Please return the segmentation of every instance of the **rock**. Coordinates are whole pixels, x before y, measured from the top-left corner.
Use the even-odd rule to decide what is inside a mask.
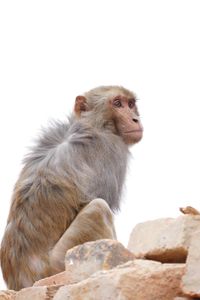
[[[91,277],[76,284],[61,287],[55,295],[54,300],[90,300],[88,299],[103,300],[117,299],[124,300],[171,300],[177,296],[182,295],[180,288],[180,281],[184,271],[185,265],[183,264],[162,264],[158,262],[139,260],[134,260],[117,267],[111,270],[105,271],[100,271],[91,276]]]
[[[183,277],[181,287],[182,285],[183,292],[187,295],[191,297],[200,297],[200,246],[200,231],[194,233],[189,250],[188,256],[186,262],[186,271],[184,276]]]
[[[174,300],[192,300],[192,298],[184,297],[175,297]],[[196,298],[196,300],[197,300],[197,299]]]
[[[106,240],[99,240],[85,243],[77,246],[67,251],[65,258],[65,265],[66,271],[56,275],[41,280],[35,283],[34,286],[48,285],[57,284],[69,284],[76,283],[87,278],[92,274],[100,270],[106,270],[111,269],[118,265],[122,264],[130,260],[134,260],[134,255],[129,251],[120,243],[115,240],[104,239]]]
[[[67,284],[71,284],[77,281],[73,278],[73,274],[69,274],[69,273],[65,271],[60,273],[59,273],[55,275],[45,278],[35,282],[33,286],[35,287],[38,286],[43,286],[58,285]]]
[[[162,262],[176,262],[178,263],[185,262],[187,256],[188,250],[190,243],[191,237],[194,232],[200,229],[200,215],[185,215],[179,217],[175,219],[171,218],[161,219],[146,222],[138,224],[133,230],[129,241],[128,248],[137,258],[145,258],[154,260]]]
[[[82,278],[84,279],[97,271],[102,270],[108,270],[113,268],[128,261],[132,260],[136,257],[119,242],[115,240],[103,239],[104,240],[99,240],[85,243],[81,245],[75,247],[67,251],[65,258],[65,266],[66,270],[70,270],[77,271],[77,273],[82,274]]]
[[[18,292],[17,293],[14,299],[15,300],[52,300],[54,296],[57,291],[61,286],[60,285],[57,285],[53,286],[49,286],[33,287],[25,288],[21,290]]]
[[[183,214],[196,215],[200,215],[200,212],[195,208],[191,206],[187,206],[185,207],[180,207],[179,209]]]
[[[14,295],[15,297],[16,292],[12,290],[7,290],[5,291],[0,291],[0,300],[13,300],[15,299]]]

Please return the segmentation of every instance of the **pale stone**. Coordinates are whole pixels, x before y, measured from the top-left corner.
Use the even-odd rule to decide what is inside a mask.
[[[185,294],[191,297],[200,297],[200,231],[199,231],[195,233],[194,233],[189,250],[188,256],[186,262],[186,270],[185,274],[182,279],[182,288]]]
[[[73,274],[70,274],[66,271],[59,273],[55,275],[48,277],[45,278],[35,282],[33,286],[44,286],[55,285],[70,284],[76,282],[75,279],[74,277],[73,279]]]
[[[130,260],[134,260],[134,255],[129,251],[120,243],[115,240],[103,239],[104,240],[99,240],[85,243],[77,246],[67,251],[65,258],[65,265],[66,271],[56,275],[41,280],[35,283],[34,286],[48,285],[57,284],[69,284],[76,283],[87,278],[92,274],[100,270],[106,270],[111,269]]]
[[[139,260],[134,260],[110,270],[97,272],[89,278],[79,283],[67,286],[61,287],[55,295],[54,300],[87,300],[91,299],[100,300],[109,300],[113,299],[120,300],[170,300],[177,296],[182,295],[180,288],[180,281],[183,274],[185,265],[183,264],[162,264],[158,262]]]
[[[200,215],[185,215],[179,217],[175,219],[171,218],[161,219],[150,221],[138,224],[133,230],[129,241],[128,248],[137,258],[145,258],[154,260],[162,262],[185,262],[187,255],[190,242],[192,235],[196,230],[200,230]]]
[[[7,290],[3,291],[0,291],[0,300],[14,300],[15,298],[15,296],[16,292],[12,290]]]
[[[54,296],[57,291],[61,286],[60,285],[57,285],[53,286],[47,286],[33,287],[25,288],[21,290],[18,292],[17,293],[14,299],[17,300],[52,300]]]
[[[113,268],[128,261],[132,260],[136,257],[119,242],[115,240],[103,239],[100,240],[89,242],[83,244],[75,247],[67,251],[65,258],[65,266],[66,270],[72,270],[82,274],[83,278],[84,279],[97,271],[102,270],[108,270]]]
[[[175,297],[174,300],[192,300],[192,298],[184,297]],[[197,299],[196,298],[196,300],[197,300]]]

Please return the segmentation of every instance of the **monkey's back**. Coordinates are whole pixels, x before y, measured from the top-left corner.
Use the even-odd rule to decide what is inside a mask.
[[[6,231],[1,246],[1,264],[4,277],[8,284],[17,289],[21,287],[17,284],[22,281],[24,286],[29,286],[34,281],[51,274],[48,261],[49,257],[49,252],[65,231],[80,210],[80,207],[97,197],[102,198],[107,201],[109,205],[113,210],[118,209],[120,197],[126,169],[126,164],[128,152],[128,148],[122,141],[120,137],[107,131],[102,132],[95,128],[94,129],[81,122],[72,120],[68,123],[55,122],[49,129],[44,131],[42,135],[25,160],[25,164],[14,190]],[[13,283],[13,274],[16,274],[14,278],[21,277]],[[18,275],[18,266],[21,271]],[[26,274],[31,274],[29,278]]]

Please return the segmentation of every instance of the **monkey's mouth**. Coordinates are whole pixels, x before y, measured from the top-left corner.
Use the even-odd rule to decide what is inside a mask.
[[[144,131],[141,129],[137,129],[139,130],[134,130],[123,132],[126,134],[138,132],[142,133]]]

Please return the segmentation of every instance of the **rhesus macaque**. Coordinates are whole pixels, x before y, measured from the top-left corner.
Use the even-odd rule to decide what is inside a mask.
[[[115,86],[102,86],[94,89],[76,98],[74,112],[67,122],[56,122],[44,131],[31,151],[24,161],[24,167],[14,189],[10,211],[7,225],[1,246],[1,264],[4,278],[9,288],[17,290],[31,285],[38,280],[64,270],[64,258],[66,251],[76,245],[89,241],[105,238],[115,238],[115,232],[112,213],[119,209],[121,192],[124,180],[129,153],[128,146],[141,141],[143,131],[136,104],[136,99],[133,93],[121,87]]]

